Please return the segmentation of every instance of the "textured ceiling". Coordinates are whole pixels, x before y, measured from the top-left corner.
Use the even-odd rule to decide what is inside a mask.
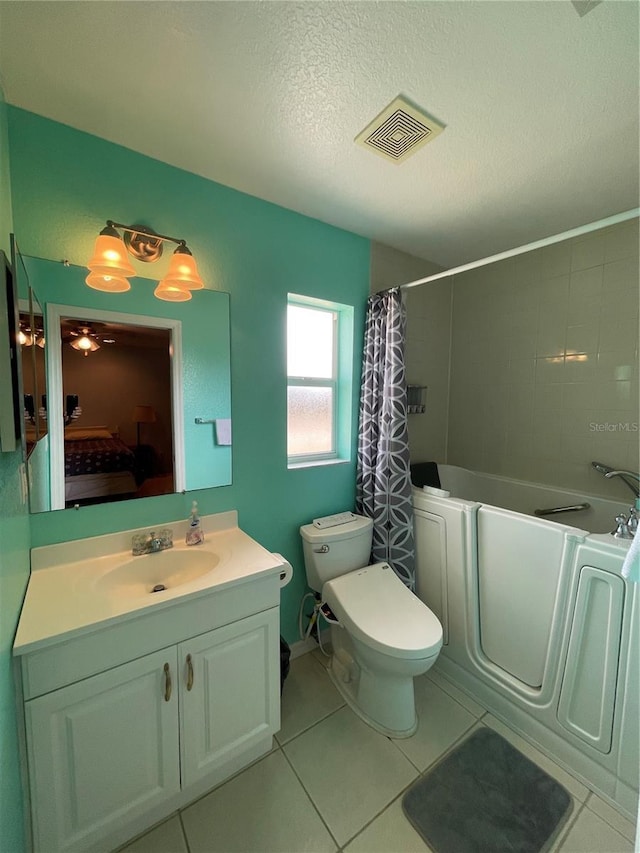
[[[448,266],[474,259],[638,206],[639,8],[634,0],[605,0],[581,19],[570,0],[375,2],[48,2],[0,2],[0,73],[8,102],[265,199]],[[353,143],[355,135],[400,92],[408,96],[447,129],[402,165],[389,163]]]

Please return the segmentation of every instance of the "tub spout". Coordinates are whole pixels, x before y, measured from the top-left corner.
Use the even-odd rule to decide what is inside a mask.
[[[594,469],[603,474],[605,478],[610,479],[617,475],[621,479],[633,493],[636,500],[640,500],[640,474],[629,471],[619,470],[615,470],[611,467],[599,462],[593,462],[591,464]]]
[[[626,471],[618,471],[614,470],[604,474],[607,479],[611,478],[618,475],[622,480],[631,490],[637,501],[640,497],[640,476],[634,472]],[[628,478],[632,478],[631,482]],[[635,480],[635,485],[633,482]]]

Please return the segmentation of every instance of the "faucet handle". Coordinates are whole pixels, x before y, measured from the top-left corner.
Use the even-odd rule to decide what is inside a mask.
[[[626,525],[628,530],[632,537],[635,537],[636,533],[638,529],[639,520],[638,516],[638,512],[635,507],[629,507],[629,516]]]
[[[162,549],[165,549],[173,547],[173,529],[166,527],[160,529],[157,535],[161,542]]]
[[[148,537],[146,533],[137,533],[132,536],[132,552],[134,556],[145,554]]]
[[[622,512],[614,518],[617,526],[615,530],[611,532],[614,537],[620,539],[629,539],[633,538],[628,526],[628,520],[626,515]]]

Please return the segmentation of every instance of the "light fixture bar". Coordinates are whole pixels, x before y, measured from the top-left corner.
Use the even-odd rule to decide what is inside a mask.
[[[186,246],[186,240],[156,233],[152,230],[139,225],[133,226],[115,222],[111,220],[107,220],[106,224],[110,227],[127,231],[133,233],[139,233],[149,237],[155,240],[169,241],[181,246]]]

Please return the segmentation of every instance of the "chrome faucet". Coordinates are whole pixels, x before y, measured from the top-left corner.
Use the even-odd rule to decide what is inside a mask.
[[[138,556],[148,554],[153,554],[167,549],[173,547],[173,531],[169,528],[163,528],[156,533],[154,530],[149,533],[141,533],[135,534],[132,538],[132,556]]]
[[[148,552],[153,553],[159,552],[162,548],[162,540],[156,536],[155,531],[153,531],[149,534],[148,545]]]
[[[633,493],[636,500],[640,499],[640,475],[634,472],[622,470],[615,470],[611,467],[598,462],[592,462],[591,464],[594,469],[603,474],[605,478],[610,479],[616,476],[620,477],[621,479]]]
[[[640,499],[640,475],[629,471],[621,471],[613,470],[605,474],[605,478],[609,479],[615,476],[619,476],[626,485],[630,488],[636,499]],[[636,480],[636,484],[635,485],[626,478],[632,478]]]
[[[623,470],[617,470],[598,462],[592,462],[592,467],[604,475],[605,478],[610,479],[614,477],[620,477],[623,482],[627,485],[634,495],[635,501],[635,505],[629,508],[629,516],[627,517],[624,513],[620,513],[615,519],[616,527],[611,533],[615,538],[622,539],[633,539],[637,533],[639,522],[638,514],[640,511],[640,475],[634,472]]]
[[[624,513],[620,513],[615,519],[616,527],[611,533],[614,538],[627,540],[635,538],[630,525],[631,518],[628,519]]]

